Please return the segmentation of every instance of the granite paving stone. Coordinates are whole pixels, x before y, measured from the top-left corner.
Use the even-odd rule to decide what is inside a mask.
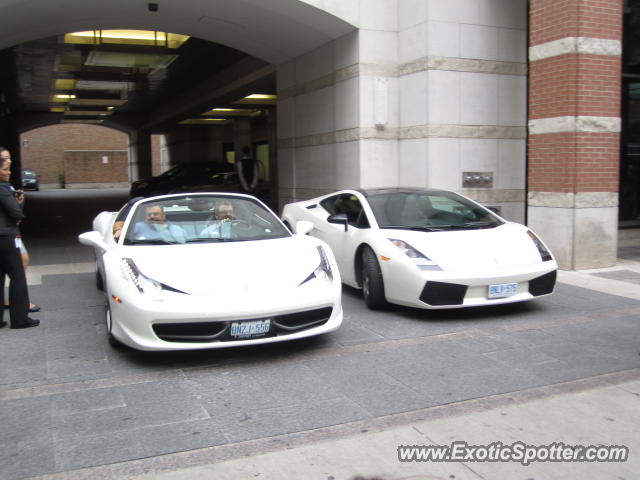
[[[292,406],[256,409],[251,409],[235,413],[231,415],[219,415],[212,419],[219,425],[227,438],[232,442],[238,442],[256,438],[261,438],[279,435],[344,423],[370,417],[370,413],[351,399],[343,397],[338,398],[318,400]]]
[[[50,417],[50,399],[45,397],[28,399],[1,401],[0,416],[0,474],[0,479],[15,479],[45,473],[52,470],[54,466],[52,427]]]
[[[149,382],[119,387],[116,391],[121,393],[124,400],[124,407],[95,411],[83,411],[63,416],[53,417],[56,441],[64,441],[80,437],[89,437],[97,432],[104,433],[131,430],[147,427],[158,426],[182,422],[208,419],[209,415],[197,399],[193,398],[182,381],[169,381]]]
[[[72,415],[85,412],[93,412],[101,410],[108,410],[125,407],[126,405],[122,390],[111,388],[97,388],[99,389],[85,390],[77,392],[53,395],[51,397],[51,415],[55,417],[59,416]]]
[[[130,460],[223,444],[229,441],[221,430],[220,426],[209,419],[188,421],[159,425],[141,427],[118,431],[110,431],[98,430],[92,435],[71,437],[56,441],[55,446],[56,471],[71,470],[86,467]]]

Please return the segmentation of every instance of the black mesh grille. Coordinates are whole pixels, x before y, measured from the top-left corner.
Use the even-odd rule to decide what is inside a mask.
[[[552,293],[556,282],[557,271],[553,271],[536,278],[529,281],[529,293],[534,296],[538,296]]]
[[[326,307],[324,308],[301,312],[297,312],[292,314],[281,315],[274,317],[274,323],[279,327],[286,330],[300,330],[325,323],[331,318],[332,307]]]
[[[450,283],[429,281],[426,284],[420,296],[420,300],[432,306],[459,305],[462,304],[468,287],[464,285]]]
[[[161,339],[166,341],[183,342],[206,342],[213,341],[224,335],[228,327],[228,322],[203,322],[199,323],[179,323],[153,324],[154,333]]]

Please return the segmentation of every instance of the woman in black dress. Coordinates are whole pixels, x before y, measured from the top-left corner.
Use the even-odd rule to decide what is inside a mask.
[[[27,282],[20,251],[18,223],[23,219],[22,205],[24,198],[22,192],[17,192],[9,182],[11,161],[7,150],[0,147],[0,305],[4,304],[4,292],[5,274],[10,277],[9,296],[11,329],[35,327],[39,325],[39,321],[28,317],[29,303]],[[6,322],[0,317],[0,327],[6,326]]]

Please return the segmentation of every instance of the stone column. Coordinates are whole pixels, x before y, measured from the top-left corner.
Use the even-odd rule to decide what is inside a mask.
[[[555,255],[562,269],[587,269],[614,265],[616,260],[619,171],[619,160],[622,0],[531,0],[530,4],[528,188],[528,223],[547,243]]]

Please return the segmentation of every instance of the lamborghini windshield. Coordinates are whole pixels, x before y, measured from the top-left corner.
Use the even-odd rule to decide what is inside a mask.
[[[452,192],[440,191],[416,191],[414,192],[387,192],[368,195],[367,199],[372,209],[377,222],[381,228],[400,228],[430,231],[491,228],[501,225],[503,221],[486,208]]]

